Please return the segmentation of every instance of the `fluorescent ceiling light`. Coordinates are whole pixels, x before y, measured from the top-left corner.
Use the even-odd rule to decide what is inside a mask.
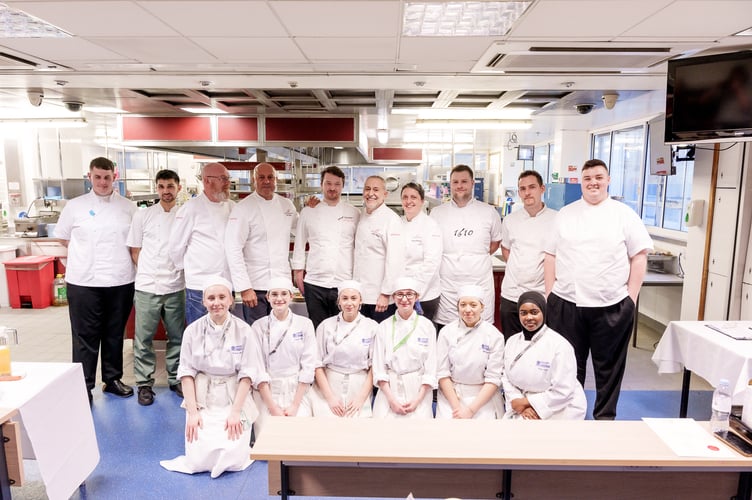
[[[218,108],[202,107],[181,107],[180,109],[184,111],[196,114],[226,114],[227,112],[223,110]]]
[[[387,143],[389,139],[389,131],[386,129],[378,129],[377,132],[377,139],[380,145],[388,144]]]
[[[103,106],[94,106],[84,105],[84,111],[96,113],[122,114],[126,114],[130,112],[128,112],[119,108]]]
[[[4,4],[0,4],[0,38],[33,38],[56,37],[71,37],[71,34],[57,27],[42,20],[32,16],[20,10],[14,9]]]
[[[735,36],[752,36],[752,27],[745,30],[739,32],[734,35]]]
[[[444,37],[463,36],[501,36],[506,34],[514,23],[525,11],[532,1],[468,1],[466,2],[410,2],[405,4],[403,15],[403,36],[440,36]]]
[[[414,115],[421,119],[459,119],[463,120],[486,119],[526,119],[530,117],[534,110],[533,108],[516,108],[484,109],[480,110],[449,108],[396,108],[390,112],[395,115]]]
[[[532,120],[494,120],[490,119],[480,120],[423,119],[416,119],[416,128],[443,129],[465,129],[478,130],[482,129],[511,130],[528,129],[532,127]]]
[[[2,118],[0,121],[0,126],[7,127],[43,128],[82,128],[87,126],[87,121],[83,118]]]

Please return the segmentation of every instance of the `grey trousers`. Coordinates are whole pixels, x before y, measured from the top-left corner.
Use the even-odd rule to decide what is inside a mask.
[[[165,362],[169,385],[177,384],[176,374],[179,362],[182,338],[185,327],[185,290],[163,295],[157,295],[137,290],[134,295],[135,315],[134,356],[134,373],[137,386],[153,386],[156,366],[156,356],[153,346],[153,341],[160,319],[166,331],[167,341]]]

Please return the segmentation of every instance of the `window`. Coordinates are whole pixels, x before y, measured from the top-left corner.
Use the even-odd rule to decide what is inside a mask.
[[[694,160],[690,158],[677,159],[676,145],[672,149],[672,162],[676,170],[675,175],[665,176],[651,175],[647,165],[645,173],[645,191],[643,197],[643,222],[647,225],[686,232],[687,228],[683,216],[686,212],[690,199],[694,167]]]
[[[539,173],[540,173],[545,183],[550,182],[549,174],[550,170],[550,152],[553,147],[551,144],[535,145],[533,164],[533,169]]]

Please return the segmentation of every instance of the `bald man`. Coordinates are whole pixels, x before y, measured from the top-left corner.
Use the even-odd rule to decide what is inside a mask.
[[[178,210],[170,233],[169,254],[177,269],[184,269],[186,292],[186,305],[185,309],[186,325],[207,314],[202,302],[202,293],[204,281],[209,277],[219,275],[229,280],[230,276],[224,249],[225,229],[233,204],[229,197],[230,178],[228,170],[220,163],[209,163],[204,166],[199,174],[203,187],[203,193],[188,201]]]
[[[289,261],[289,252],[291,237],[299,217],[292,201],[275,193],[276,189],[276,171],[270,163],[259,163],[253,171],[254,192],[234,206],[228,222],[225,237],[225,251],[234,289],[240,292],[243,303],[243,313],[245,321],[250,325],[256,320],[269,314],[270,308],[266,293],[270,279],[276,277],[291,278],[291,269]]]

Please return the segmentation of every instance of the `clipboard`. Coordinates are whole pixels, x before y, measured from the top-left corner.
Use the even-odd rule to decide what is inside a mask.
[[[728,336],[736,340],[752,340],[752,329],[747,326],[738,324],[734,322],[726,322],[722,323],[706,323],[704,326]]]

